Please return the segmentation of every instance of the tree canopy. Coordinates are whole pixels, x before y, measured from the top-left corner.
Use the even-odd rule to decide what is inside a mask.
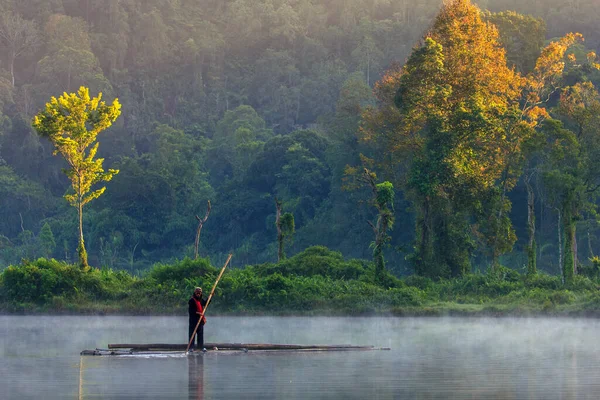
[[[588,265],[600,240],[595,222],[595,140],[597,131],[593,95],[600,82],[596,53],[600,48],[596,0],[531,2],[504,0],[473,3],[463,0],[390,1],[368,0],[255,1],[63,0],[21,2],[0,0],[0,214],[0,269],[29,256],[76,260],[79,238],[72,233],[85,230],[89,265],[124,268],[139,274],[155,262],[202,254],[218,261],[234,250],[234,264],[272,262],[278,255],[275,197],[294,220],[294,240],[284,248],[290,257],[312,245],[326,246],[348,257],[373,258],[373,223],[393,210],[394,223],[379,237],[386,270],[397,275],[416,273],[433,277],[458,276],[474,270],[519,268],[535,255],[538,270],[564,275],[567,260],[575,273]],[[96,171],[85,183],[60,172],[71,168],[64,138],[36,134],[31,120],[52,99],[82,86],[122,105],[122,114],[94,141],[88,141],[80,161]],[[346,190],[348,166],[360,172],[365,165],[377,178],[376,185],[390,182],[394,196],[384,207],[375,207],[371,190]],[[88,204],[78,220],[62,196],[83,204],[98,195],[111,170],[119,170],[102,196]],[[210,199],[212,210],[196,249],[196,215],[201,215]],[[569,191],[575,193],[570,207],[563,205]],[[570,232],[570,252],[565,251],[567,228]],[[93,117],[84,126],[92,131]]]
[[[120,114],[121,105],[116,98],[110,106],[101,100],[102,93],[92,99],[87,88],[81,87],[77,93],[64,94],[58,98],[52,97],[46,108],[34,117],[33,125],[40,135],[48,138],[55,147],[54,155],[60,153],[69,166],[64,171],[71,183],[73,194],[66,194],[65,198],[72,206],[77,208],[79,217],[79,255],[81,266],[88,267],[87,254],[85,249],[83,235],[83,217],[82,212],[83,206],[99,196],[105,191],[106,186],[92,191],[92,186],[103,181],[110,181],[119,171],[114,169],[104,170],[102,165],[104,158],[96,158],[99,145],[97,137],[100,132],[110,127]]]

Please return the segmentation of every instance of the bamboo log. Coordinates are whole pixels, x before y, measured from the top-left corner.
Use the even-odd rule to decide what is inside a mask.
[[[388,347],[361,346],[343,345],[309,345],[287,344],[263,344],[241,343],[206,343],[207,351],[239,351],[248,352],[256,351],[275,352],[279,351],[296,352],[319,352],[342,351],[361,351],[392,350]],[[83,356],[113,356],[143,354],[163,354],[185,352],[187,345],[183,344],[174,344],[152,343],[150,344],[109,344],[107,349],[85,350],[80,353]]]
[[[375,346],[356,346],[344,344],[340,345],[310,345],[288,344],[272,344],[242,343],[206,343],[205,348],[210,349],[217,348],[222,350],[231,349],[264,350],[309,350],[346,349],[350,350],[371,349],[375,349]],[[187,344],[167,344],[156,343],[152,344],[109,344],[108,349],[131,349],[135,351],[164,350],[179,351],[186,350]]]

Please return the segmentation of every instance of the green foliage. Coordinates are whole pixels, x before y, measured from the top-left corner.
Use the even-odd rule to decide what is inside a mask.
[[[434,281],[429,278],[423,276],[417,275],[410,275],[403,280],[407,286],[412,286],[425,291],[429,291],[434,285]]]
[[[576,297],[571,291],[567,290],[561,290],[563,291],[558,291],[549,296],[549,300],[554,304],[571,304],[575,302],[576,298]]]
[[[42,227],[38,236],[39,245],[42,249],[46,258],[50,258],[56,247],[56,242],[52,231],[50,225],[46,222]]]
[[[496,122],[505,109],[496,107],[497,82],[511,82],[501,73],[486,71],[491,52],[478,51],[493,30],[474,30],[477,13],[458,14],[464,32],[452,31],[452,24],[432,23],[441,1],[322,0],[159,1],[44,0],[2,1],[1,32],[21,32],[18,36],[0,35],[0,231],[0,267],[47,255],[67,260],[87,254],[91,264],[142,272],[154,263],[189,256],[197,215],[210,198],[215,209],[203,232],[202,254],[218,255],[234,250],[241,266],[275,259],[272,195],[285,200],[285,210],[294,215],[295,239],[286,250],[291,255],[317,243],[342,252],[345,257],[375,258],[398,276],[412,271],[406,255],[417,245],[411,260],[419,272],[437,279],[470,271],[472,261],[483,270],[492,254],[511,250],[516,235],[515,259],[521,251],[525,208],[504,206],[521,200],[521,189],[486,200],[480,190],[483,176],[499,189],[505,178],[495,179],[506,160],[512,160],[507,187],[517,180],[522,156],[518,152],[523,131],[506,136]],[[124,112],[103,135],[96,155],[121,173],[110,182],[110,189],[90,205],[82,221],[86,248],[77,245],[77,221],[61,202],[64,193],[73,194],[60,170],[68,166],[61,157],[52,157],[49,143],[31,129],[31,117],[51,97],[77,90],[82,85],[121,100]],[[543,40],[569,32],[581,31],[587,40],[572,51],[578,62],[565,61],[570,86],[585,81],[598,85],[600,79],[591,50],[599,48],[595,0],[532,2],[498,0],[477,3],[494,11],[514,9],[518,12],[478,13],[481,18],[498,26],[498,50],[505,48],[508,65],[525,74],[533,68]],[[385,247],[368,248],[373,236],[365,221],[374,221],[372,208],[356,206],[367,199],[365,194],[340,191],[345,165],[359,165],[361,153],[373,159],[380,179],[395,184],[395,219]],[[592,171],[587,180],[593,184],[595,157],[575,158],[565,142],[561,142],[553,180],[564,187],[536,186],[542,209],[552,213],[557,192],[581,179],[576,173]],[[539,269],[559,273],[555,215],[548,214],[536,234],[540,248]],[[411,150],[422,147],[421,135],[406,134],[405,128],[417,126],[426,116],[438,117],[452,107],[456,112],[431,132],[433,139],[416,158]],[[377,111],[389,117],[372,136],[391,136],[387,143],[364,142],[365,112],[383,104]],[[40,229],[47,221],[60,248],[50,253],[51,239],[42,245]],[[476,72],[464,79],[444,80],[444,75],[461,70]],[[590,198],[576,218],[591,218],[594,198]],[[566,129],[576,131],[576,120],[561,113]],[[383,71],[388,65],[398,72],[407,59],[406,72],[399,76]],[[401,108],[392,107],[399,86],[403,94]],[[418,43],[424,32],[432,33],[413,52],[410,43]],[[420,101],[420,111],[399,115]],[[425,196],[436,197],[425,207],[419,207]],[[597,233],[592,230],[590,242],[597,247]],[[586,121],[580,110],[574,109],[578,121]],[[443,4],[469,5],[462,0]],[[495,146],[503,136],[510,142]],[[580,148],[593,148],[591,141]],[[555,104],[558,92],[549,100]]]
[[[527,73],[533,70],[537,59],[544,45],[546,30],[546,24],[544,20],[528,15],[520,14],[514,11],[507,11],[496,13],[486,13],[485,18],[499,28],[501,44],[507,49],[507,61],[512,65],[520,72]]]
[[[287,212],[283,214],[282,213],[280,224],[281,222],[281,228],[284,235],[289,240],[294,233],[295,231],[295,223],[293,214]]]
[[[57,99],[53,97],[42,112],[34,117],[33,125],[40,135],[48,138],[55,147],[55,154],[60,153],[71,167],[64,171],[70,180],[75,194],[64,195],[70,204],[77,207],[82,206],[104,193],[105,187],[88,194],[94,184],[104,181],[109,181],[119,171],[111,169],[107,172],[103,171],[102,164],[105,159],[94,159],[100,143],[96,142],[98,133],[110,127],[119,115],[121,106],[116,98],[111,106],[107,106],[101,99],[102,93],[91,99],[88,88],[81,87],[77,93],[65,94]]]
[[[367,272],[367,266],[366,262],[359,260],[353,260],[345,261],[341,253],[330,250],[323,246],[313,246],[308,248],[304,251],[277,264],[264,264],[251,267],[258,276],[265,277],[277,272],[283,276],[290,276],[292,275],[310,277],[317,276],[327,277],[333,279],[355,280]]]
[[[494,269],[489,271],[488,276],[492,279],[500,281],[513,282],[517,282],[521,280],[521,276],[518,271],[513,269],[502,266],[498,266],[498,267]]]
[[[54,260],[42,259],[31,262],[26,262],[17,266],[10,266],[2,272],[2,291],[5,301],[9,301],[13,308],[29,312],[35,311],[34,305],[50,312],[55,298],[59,297],[67,300],[72,303],[80,301],[84,303],[91,301],[104,301],[122,298],[127,287],[136,280],[126,273],[94,269],[88,272],[84,272],[77,266]]]
[[[486,16],[469,0],[455,0],[443,3],[432,25],[402,68],[392,67],[376,87],[379,102],[376,108],[365,111],[365,128],[361,135],[379,150],[372,158],[411,199],[416,216],[415,249],[412,259],[417,273],[435,278],[458,277],[470,272],[473,251],[490,252],[493,268],[497,267],[500,255],[510,251],[516,238],[509,213],[511,201],[507,194],[517,183],[524,159],[531,155],[522,150],[533,135],[536,124],[548,116],[544,102],[560,83],[565,67],[565,51],[582,37],[577,34],[570,34],[546,47],[536,61],[542,28],[540,21],[511,14],[493,16],[505,28],[504,45],[527,48],[526,60],[519,60],[519,70],[533,70],[524,76],[508,65],[498,28],[484,20]],[[517,52],[511,47],[511,56]]]
[[[469,301],[479,302],[487,299],[506,295],[522,287],[522,282],[511,282],[486,275],[469,274],[463,278],[446,281],[442,281],[440,286],[440,298],[450,300],[455,297],[473,299]]]
[[[568,288],[572,290],[578,290],[597,291],[599,287],[597,281],[593,281],[589,278],[578,274],[574,277],[572,285],[569,285]]]
[[[233,289],[224,288],[223,306],[238,312],[268,312],[275,313],[320,312],[352,314],[350,315],[378,312],[394,307],[403,307],[420,305],[424,296],[422,292],[414,288],[402,288],[385,290],[368,283],[352,280],[337,280],[316,275],[312,276],[303,276],[291,275],[286,277],[277,272],[264,278],[253,278],[247,273],[242,274],[235,271],[235,277],[227,283]]]
[[[596,256],[590,258],[590,264],[580,264],[578,267],[578,273],[586,277],[597,280],[600,278],[600,257]]]
[[[550,193],[550,200],[560,214],[564,241],[564,248],[562,264],[565,282],[569,284],[573,282],[575,264],[577,256],[573,250],[576,239],[577,223],[585,212],[595,215],[597,211],[597,178],[600,166],[597,161],[600,150],[600,143],[597,138],[597,133],[600,126],[600,95],[592,82],[582,82],[566,88],[562,92],[557,110],[563,121],[549,121],[543,126],[549,142],[545,150],[547,160],[542,166],[544,182]]]
[[[463,277],[435,282],[427,278],[414,275],[402,281],[389,276],[389,284],[382,284],[374,277],[374,265],[360,260],[345,261],[339,253],[317,245],[277,265],[266,264],[226,270],[211,302],[211,313],[262,314],[295,314],[360,315],[379,314],[418,315],[429,314],[438,315],[456,311],[479,314],[495,313],[520,315],[526,313],[576,314],[580,312],[596,312],[600,310],[597,284],[586,277],[576,276],[572,285],[565,289],[559,278],[546,275],[522,275],[503,267],[488,274],[468,274]],[[208,291],[216,278],[218,269],[210,265],[209,259],[186,259],[170,264],[156,264],[144,278],[135,278],[126,272],[109,269],[94,269],[84,273],[79,267],[54,260],[39,259],[16,266],[10,266],[0,274],[0,309],[9,312],[84,312],[162,314],[185,315],[187,302],[195,286],[203,286]]]
[[[49,211],[54,208],[54,199],[48,197],[42,186],[31,180],[18,175],[11,167],[4,165],[0,162],[0,232],[9,238],[14,238],[22,231],[21,224],[28,227],[32,227]],[[17,262],[19,259],[9,261]],[[22,205],[29,205],[26,208]]]
[[[46,137],[51,141],[55,148],[54,154],[61,154],[70,167],[64,171],[70,181],[74,194],[65,194],[65,199],[73,206],[77,208],[79,217],[79,238],[78,253],[81,266],[88,269],[87,253],[84,245],[83,232],[83,219],[82,210],[83,206],[92,200],[97,198],[105,191],[105,187],[90,192],[95,184],[104,181],[110,181],[119,171],[114,169],[104,170],[102,166],[104,159],[95,157],[100,143],[96,141],[98,133],[110,127],[120,114],[120,104],[116,98],[109,107],[101,100],[102,93],[91,99],[88,88],[81,86],[77,93],[64,94],[58,98],[52,97],[49,103],[46,103],[45,109],[35,116],[33,120],[33,126],[41,136]]]
[[[359,188],[363,186],[370,190],[371,194],[371,198],[368,203],[377,210],[376,223],[366,220],[371,227],[375,236],[374,240],[370,245],[373,249],[373,257],[375,264],[375,277],[383,282],[385,271],[385,265],[383,251],[391,239],[387,231],[393,227],[395,219],[394,212],[394,200],[395,194],[393,185],[388,181],[377,183],[377,175],[364,166],[362,172],[358,174],[357,169],[347,166],[345,180],[352,182],[345,186],[346,191]],[[363,164],[369,163],[367,158],[363,157]]]
[[[530,289],[537,288],[551,290],[556,290],[560,289],[563,285],[560,277],[547,275],[547,274],[539,273],[535,275],[527,276],[524,282],[525,286]]]
[[[157,263],[149,272],[147,277],[154,280],[159,284],[171,282],[180,283],[185,282],[186,279],[193,279],[204,278],[208,275],[214,275],[219,271],[214,267],[212,266],[207,258],[200,258],[196,259],[186,258],[173,264]]]
[[[393,184],[387,181],[385,181],[376,185],[376,203],[380,209],[381,208],[388,207],[390,204],[392,209],[393,209],[394,198],[395,194]],[[394,227],[391,224],[389,227],[390,228]]]

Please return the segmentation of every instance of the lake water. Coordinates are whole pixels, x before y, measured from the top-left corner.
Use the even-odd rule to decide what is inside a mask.
[[[205,330],[205,342],[372,345],[392,348],[388,351],[300,352],[209,352],[204,354],[159,356],[79,356],[83,349],[107,348],[109,343],[186,343],[187,317],[98,317],[0,316],[0,399],[339,399],[600,399],[600,322],[592,319],[474,319],[448,318],[390,318],[210,317]]]

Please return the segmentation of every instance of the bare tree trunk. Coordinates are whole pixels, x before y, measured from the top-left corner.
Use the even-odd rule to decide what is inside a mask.
[[[558,240],[559,258],[558,256],[559,264],[559,268],[562,281],[563,285],[564,283],[563,260],[562,251],[562,244],[561,217],[561,213],[560,209],[557,208],[558,216]]]
[[[542,192],[538,192],[538,197],[540,206],[539,213],[539,222],[538,226],[540,226],[540,232],[545,232],[545,227],[547,218],[546,216],[546,212],[547,208],[543,191]],[[541,261],[542,257],[542,246],[539,246],[536,259],[539,258]]]
[[[72,62],[69,62],[68,68],[67,81],[67,92],[70,92],[71,80],[71,70]]]
[[[87,253],[85,249],[84,239],[83,234],[83,199],[81,195],[78,195],[78,202],[77,207],[78,205],[79,223],[79,240],[78,253],[79,257],[80,267],[85,270],[89,269],[87,257]]]
[[[367,49],[367,86],[370,86],[370,49]]]
[[[573,226],[573,235],[572,239],[573,243],[572,242],[573,261],[574,275],[577,275],[578,267],[578,247],[576,235],[576,227],[574,223]]]
[[[276,211],[276,226],[277,230],[278,250],[278,262],[285,258],[283,248],[283,233],[281,225],[281,219],[282,203],[275,197]]]
[[[195,242],[194,246],[195,246],[194,260],[198,258],[198,254],[199,242],[201,232],[203,225],[207,220],[209,216],[211,209],[211,204],[209,199],[207,202],[207,210],[204,218],[202,219],[199,218],[198,215],[195,216],[198,221],[198,225],[196,233]]]
[[[507,183],[509,175],[509,167],[507,166],[503,173],[502,193],[501,197],[496,226],[496,230],[492,247],[492,271],[496,271],[499,266],[499,257],[500,255],[498,249],[498,237],[500,233],[500,226],[503,214],[504,203],[507,191]]]
[[[86,0],[86,21],[87,23],[88,31],[91,30],[90,20],[89,17],[90,11],[90,7],[89,0]]]
[[[130,259],[130,269],[131,273],[133,273],[134,259],[134,255],[137,247],[139,243],[139,241],[137,241],[131,252]]]
[[[422,216],[417,218],[416,227],[418,234],[417,246],[418,252],[418,256],[416,262],[416,271],[417,275],[426,276],[434,263],[434,256],[433,248],[434,238],[431,201],[430,196],[425,196],[421,210]]]
[[[564,248],[565,246],[564,255],[563,267],[565,279],[565,283],[569,284],[573,282],[575,271],[575,256],[573,252],[574,245],[575,229],[575,224],[571,217],[569,212],[565,212],[563,216],[563,230],[565,238]]]
[[[10,70],[12,85],[13,89],[15,86],[15,81],[14,68],[15,58],[17,58],[13,55],[11,55]]]
[[[533,189],[530,180],[534,173],[533,172],[530,174],[525,176],[525,184],[527,189],[528,219],[528,234],[529,238],[527,251],[528,255],[528,274],[532,275],[537,272],[536,259],[535,225],[534,200],[535,199]]]

